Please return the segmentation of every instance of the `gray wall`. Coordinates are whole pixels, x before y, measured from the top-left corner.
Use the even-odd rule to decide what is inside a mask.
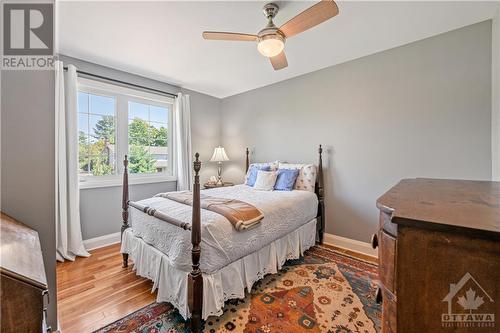
[[[242,147],[248,146],[255,151],[252,157],[254,161],[284,160],[295,162],[317,162],[316,147],[321,142],[326,148],[325,160],[326,200],[326,232],[366,242],[377,227],[376,199],[403,177],[427,177],[489,180],[491,175],[491,20],[414,43],[355,60],[228,98],[222,100],[222,142],[231,158],[240,159],[226,168],[225,177],[237,181],[243,181],[243,170],[240,165],[244,157]]]
[[[56,299],[55,252],[55,123],[54,100],[54,71],[18,71],[1,71],[1,200],[0,207],[2,211],[38,231],[41,243],[50,294],[50,302],[48,310],[49,323],[53,328],[57,328],[56,311]]]
[[[192,144],[193,152],[199,152],[203,162],[209,161],[215,147],[220,144],[220,99],[210,96],[164,83],[81,60],[61,55],[61,60],[66,64],[74,64],[79,70],[152,88],[172,93],[182,92],[190,95],[191,109]],[[85,189],[80,190],[80,208],[83,240],[119,232],[121,225],[121,186],[116,186],[109,187]],[[130,185],[130,200],[138,200],[150,197],[160,192],[175,190],[176,186],[175,182],[158,183],[134,185]],[[205,181],[217,172],[215,163],[204,163],[201,172],[201,182]]]

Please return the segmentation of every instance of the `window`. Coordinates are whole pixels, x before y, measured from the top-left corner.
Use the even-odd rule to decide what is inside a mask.
[[[129,141],[129,157],[130,155],[129,169],[131,173],[150,173],[165,172],[168,168],[169,153],[168,148],[168,118],[169,112],[168,107],[164,107],[160,106],[130,101],[128,117],[129,117],[128,135]]]
[[[121,185],[122,163],[124,156],[128,155],[129,162],[130,184],[160,181],[174,180],[172,169],[172,132],[170,127],[172,123],[173,99],[165,96],[154,94],[101,82],[79,78],[78,107],[78,140],[80,188]]]
[[[79,154],[79,171],[80,175],[85,176],[93,175],[97,176],[114,174],[116,169],[116,101],[114,97],[96,95],[88,93],[78,92],[78,132]]]

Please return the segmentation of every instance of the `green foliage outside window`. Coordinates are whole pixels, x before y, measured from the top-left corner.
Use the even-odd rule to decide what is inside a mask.
[[[133,173],[151,173],[156,172],[155,164],[155,160],[143,146],[132,145],[130,147],[129,170]]]
[[[104,142],[108,142],[110,144],[115,144],[115,125],[113,116],[102,116],[102,119],[97,122],[94,128],[94,133],[92,136],[98,140],[104,140]]]
[[[114,170],[114,157],[116,140],[115,125],[115,121],[113,116],[103,116],[96,124],[88,139],[87,134],[79,130],[79,167],[82,171],[91,173],[96,176],[113,174]],[[150,125],[145,121],[136,117],[129,125],[129,143],[130,147],[129,168],[130,172],[135,173],[152,173],[157,171],[154,158],[149,152],[149,147],[167,147],[167,129],[163,126],[159,128]]]
[[[131,173],[153,173],[157,171],[155,165],[155,160],[148,151],[148,147],[167,147],[167,129],[163,126],[158,129],[155,127],[150,125],[145,121],[139,118],[135,118],[129,125],[129,139],[130,149],[129,168]]]

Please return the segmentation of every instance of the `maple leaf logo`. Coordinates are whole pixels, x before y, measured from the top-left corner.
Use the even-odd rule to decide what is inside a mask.
[[[469,310],[471,314],[473,309],[474,310],[475,310],[484,303],[483,298],[482,296],[476,296],[476,292],[470,288],[466,291],[466,293],[465,297],[461,295],[458,299],[457,303],[461,306],[466,310]]]

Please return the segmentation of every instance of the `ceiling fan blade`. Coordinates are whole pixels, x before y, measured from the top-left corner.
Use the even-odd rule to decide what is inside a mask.
[[[288,65],[287,59],[285,54],[283,50],[281,53],[274,57],[269,58],[274,69],[275,70],[279,70],[287,67]]]
[[[287,38],[307,30],[337,15],[339,11],[336,3],[332,0],[322,0],[322,1],[305,10],[299,14],[288,21],[279,28],[284,34]]]
[[[256,35],[240,33],[224,32],[223,32],[206,31],[202,33],[203,38],[209,40],[216,40],[237,41],[257,41],[257,37]]]

